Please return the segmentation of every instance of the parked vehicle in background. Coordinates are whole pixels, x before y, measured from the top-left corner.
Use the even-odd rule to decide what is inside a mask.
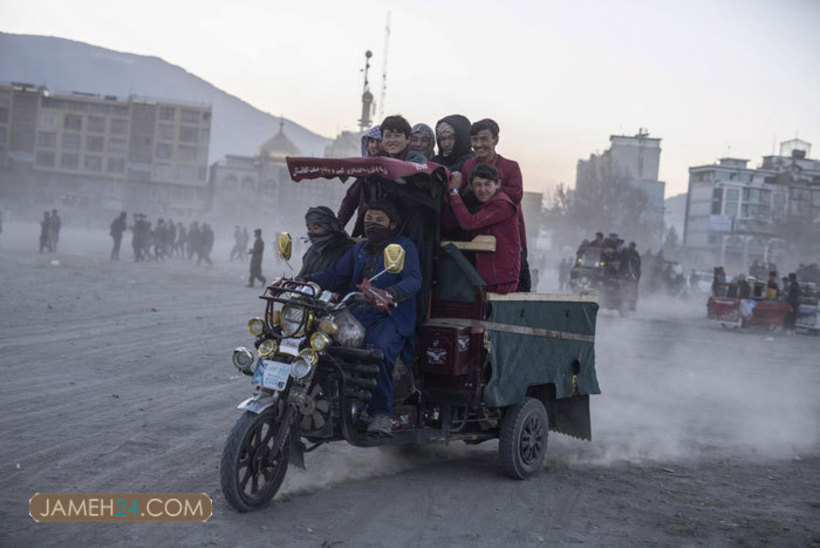
[[[707,317],[723,327],[736,329],[757,326],[764,326],[772,329],[784,326],[787,316],[792,310],[791,305],[782,301],[766,299],[766,285],[764,281],[756,280],[749,280],[744,277],[739,277],[729,283],[716,283],[713,287],[713,294],[707,301]],[[744,282],[748,285],[744,295]]]

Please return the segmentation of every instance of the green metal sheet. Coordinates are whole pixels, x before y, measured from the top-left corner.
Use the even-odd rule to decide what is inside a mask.
[[[490,331],[492,376],[484,391],[484,404],[493,407],[501,407],[524,402],[528,386],[554,383],[556,398],[567,398],[573,395],[573,377],[575,373],[577,394],[600,394],[595,368],[594,339],[598,303],[575,299],[561,300],[534,295],[531,301],[519,293],[507,300],[497,297],[491,301],[491,312],[485,327]]]

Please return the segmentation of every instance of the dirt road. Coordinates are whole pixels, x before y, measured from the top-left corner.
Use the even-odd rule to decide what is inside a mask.
[[[218,242],[215,266],[198,268],[181,259],[157,263],[109,262],[106,235],[64,229],[58,254],[33,253],[35,226],[5,226],[0,245],[0,546],[131,545],[172,546],[503,546],[582,544],[601,545],[820,545],[820,337],[723,332],[706,323],[703,303],[644,302],[637,316],[624,320],[604,311],[600,314],[595,354],[603,395],[593,398],[593,442],[552,435],[545,470],[534,481],[516,482],[499,475],[496,444],[432,446],[413,454],[335,445],[308,455],[306,472],[291,468],[281,493],[267,510],[241,515],[226,505],[219,488],[218,464],[225,437],[239,414],[234,406],[252,392],[247,377],[236,375],[229,356],[235,345],[251,343],[244,324],[260,311],[257,291],[245,288],[247,264],[226,262],[228,242]],[[28,500],[35,492],[206,492],[214,499],[213,517],[206,523],[38,523],[28,516]],[[274,259],[265,257],[265,273],[274,271]]]

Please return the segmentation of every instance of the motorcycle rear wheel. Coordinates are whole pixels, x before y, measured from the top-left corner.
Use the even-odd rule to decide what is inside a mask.
[[[247,411],[238,419],[227,439],[220,465],[220,481],[224,496],[230,505],[240,512],[259,510],[269,504],[281,486],[288,468],[289,448],[288,439],[284,440],[282,449],[272,463],[269,462],[273,444],[280,425],[275,408],[270,408],[259,414]]]

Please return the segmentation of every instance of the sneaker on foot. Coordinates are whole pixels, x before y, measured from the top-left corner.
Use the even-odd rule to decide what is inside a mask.
[[[392,429],[392,419],[386,415],[380,414],[373,417],[367,428],[367,433],[373,433],[390,434]]]

